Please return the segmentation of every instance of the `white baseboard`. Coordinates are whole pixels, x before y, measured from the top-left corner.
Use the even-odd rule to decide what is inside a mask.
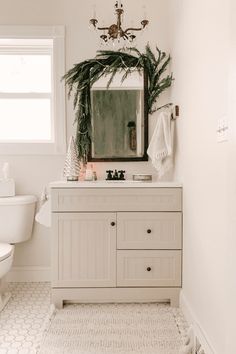
[[[201,345],[201,346],[205,353],[206,354],[217,354],[216,350],[214,349],[212,344],[210,342],[206,333],[199,322],[187,299],[184,294],[184,293],[182,289],[180,296],[180,307],[183,312],[186,319],[189,325],[192,326],[194,333],[195,339],[196,337]]]
[[[11,271],[7,274],[6,279],[9,282],[46,282],[51,281],[51,269],[50,267],[30,266],[22,266],[20,267],[12,267]]]

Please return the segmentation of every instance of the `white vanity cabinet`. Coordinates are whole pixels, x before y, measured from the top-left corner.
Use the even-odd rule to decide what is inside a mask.
[[[58,307],[63,306],[63,301],[82,302],[137,302],[170,301],[173,306],[178,305],[179,293],[181,286],[182,241],[182,189],[179,185],[155,183],[133,183],[125,182],[121,183],[77,182],[53,182],[51,186],[52,208],[52,302]]]

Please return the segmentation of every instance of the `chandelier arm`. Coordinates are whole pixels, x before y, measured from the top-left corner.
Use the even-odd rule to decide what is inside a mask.
[[[97,27],[98,30],[109,30],[109,27]]]
[[[139,27],[141,28],[127,28],[124,32],[124,33],[128,33],[130,31],[140,31],[144,28]]]
[[[117,27],[119,31],[121,28],[121,16],[123,12],[123,10],[121,11],[118,10],[117,13]]]

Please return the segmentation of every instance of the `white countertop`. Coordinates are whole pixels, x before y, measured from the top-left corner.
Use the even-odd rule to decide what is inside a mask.
[[[51,187],[49,188],[141,188],[181,188],[182,184],[178,182],[143,182],[129,180],[121,181],[112,181],[99,180],[95,181],[79,181],[75,182],[59,181],[51,182],[49,186]]]

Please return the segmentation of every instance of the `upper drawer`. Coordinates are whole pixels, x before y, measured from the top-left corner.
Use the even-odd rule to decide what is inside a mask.
[[[72,212],[81,211],[181,211],[182,207],[182,188],[131,188],[107,189],[101,188],[95,189],[86,188],[70,189],[52,189],[52,211],[68,211]]]
[[[117,215],[117,248],[120,249],[181,249],[182,245],[182,213],[178,212],[131,212],[125,213],[119,212]]]

